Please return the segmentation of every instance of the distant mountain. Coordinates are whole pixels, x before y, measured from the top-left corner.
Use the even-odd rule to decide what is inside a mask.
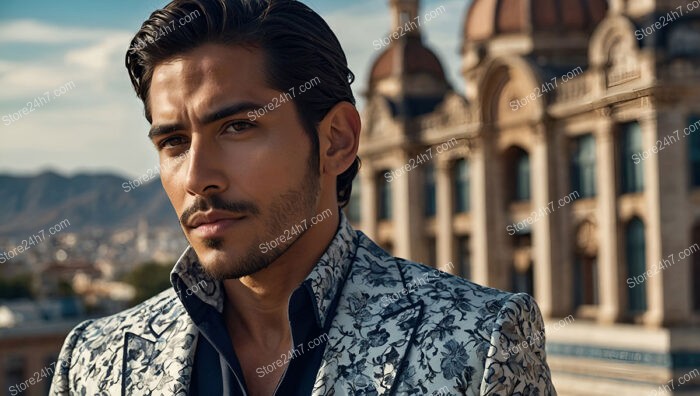
[[[70,177],[65,177],[52,172],[47,172],[34,176],[26,177],[22,176],[0,175],[0,236],[26,238],[42,229],[48,234],[48,228],[66,219],[71,223],[67,231],[76,232],[98,229],[110,230],[136,227],[141,219],[146,220],[149,226],[161,226],[178,227],[177,217],[158,179],[126,192],[123,183],[129,183],[124,178],[109,174],[80,174]]]

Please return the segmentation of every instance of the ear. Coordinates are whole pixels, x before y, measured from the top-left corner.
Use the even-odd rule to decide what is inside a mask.
[[[358,112],[355,106],[348,102],[340,102],[333,107],[319,124],[319,130],[320,168],[321,174],[331,176],[334,178],[341,174],[351,166],[357,156],[361,127],[361,120]]]

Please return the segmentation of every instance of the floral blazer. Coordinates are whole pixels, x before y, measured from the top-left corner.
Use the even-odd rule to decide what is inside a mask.
[[[342,215],[338,235],[310,275],[321,317],[337,292],[341,293],[335,313],[331,319],[327,342],[312,394],[316,396],[365,395],[499,395],[556,395],[545,356],[543,322],[535,301],[527,294],[513,294],[481,286],[423,265],[392,257],[360,232],[352,230]],[[79,325],[68,335],[60,355],[50,395],[186,395],[188,391],[199,332],[182,305],[183,291],[170,289],[131,309],[107,318],[87,321]],[[190,286],[202,281],[203,271],[197,269],[196,255],[190,248],[177,263],[173,273]],[[219,309],[223,306],[222,286],[212,281],[194,293]]]

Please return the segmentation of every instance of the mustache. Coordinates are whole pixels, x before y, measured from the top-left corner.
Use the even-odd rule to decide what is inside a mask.
[[[195,201],[192,206],[188,207],[181,215],[179,220],[182,225],[189,224],[189,220],[194,214],[211,210],[215,210],[232,212],[238,214],[247,214],[258,215],[260,211],[257,205],[249,201],[229,201],[225,200],[219,196],[214,195],[209,197],[198,197]]]

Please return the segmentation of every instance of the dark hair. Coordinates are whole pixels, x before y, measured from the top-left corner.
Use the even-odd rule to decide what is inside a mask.
[[[132,40],[125,60],[131,81],[138,96],[144,102],[145,116],[151,122],[151,113],[148,101],[150,85],[154,69],[158,64],[207,43],[248,46],[262,49],[265,59],[265,79],[271,88],[284,92],[314,79],[321,80],[318,85],[293,99],[299,116],[312,144],[311,162],[318,170],[319,150],[318,124],[333,106],[340,102],[345,101],[355,104],[355,99],[350,86],[355,77],[348,67],[346,57],[337,38],[325,21],[315,12],[301,2],[294,0],[174,0],[163,8],[152,13]],[[343,173],[337,177],[337,197],[340,208],[349,202],[353,180],[359,171],[360,161],[358,156],[352,165]]]

